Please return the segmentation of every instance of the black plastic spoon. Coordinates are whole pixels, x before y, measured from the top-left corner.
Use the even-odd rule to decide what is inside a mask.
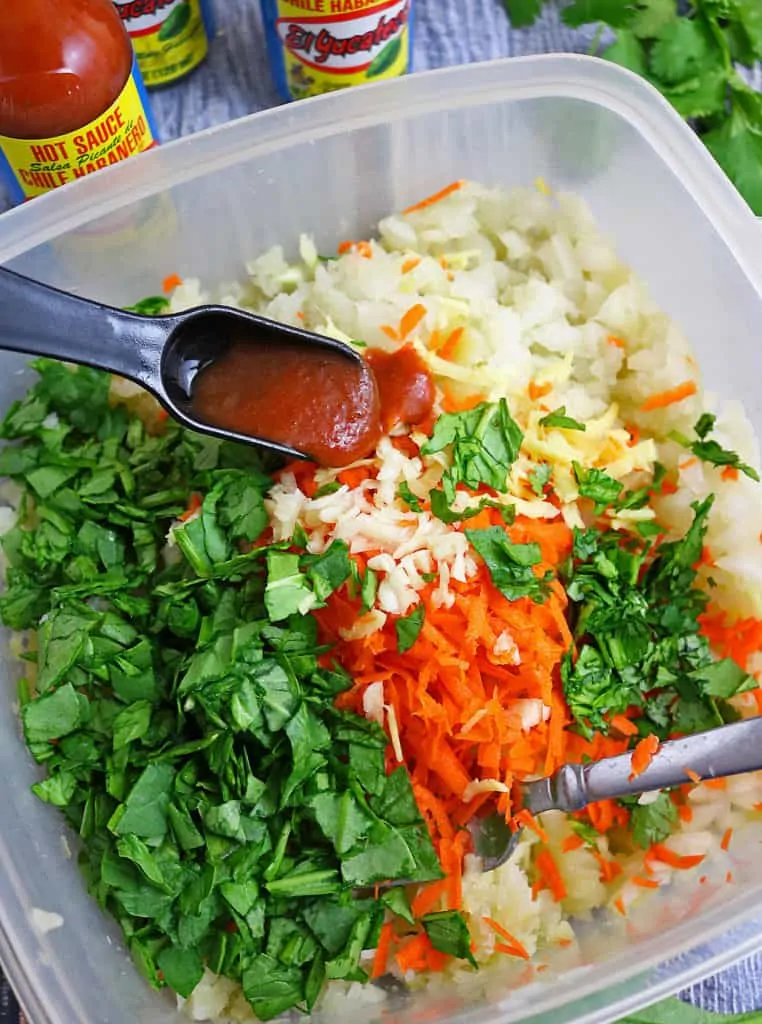
[[[304,346],[306,359],[316,348],[338,353],[355,364],[363,376],[369,372],[360,355],[342,342],[225,306],[207,305],[170,315],[144,316],[71,295],[0,267],[0,348],[58,359],[104,370],[132,380],[154,395],[171,416],[190,429],[221,438],[256,445],[288,458],[310,458],[305,452],[263,436],[228,430],[196,417],[192,403],[193,383],[200,372],[223,357],[233,343],[273,347],[287,343]]]

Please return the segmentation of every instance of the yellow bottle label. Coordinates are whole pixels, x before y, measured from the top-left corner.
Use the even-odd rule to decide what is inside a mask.
[[[410,54],[409,14],[411,0],[277,0],[276,30],[284,50],[285,72],[289,93],[296,98],[402,75],[407,71]]]
[[[100,117],[74,132],[53,138],[35,139],[17,139],[0,135],[0,150],[23,198],[32,198],[148,149],[156,144],[149,117],[144,106],[135,77],[131,74],[119,97]]]
[[[202,13],[200,0],[131,0],[122,3],[117,0],[116,6],[132,41],[146,86],[151,87],[167,84],[193,69],[206,57],[208,50],[208,37]]]

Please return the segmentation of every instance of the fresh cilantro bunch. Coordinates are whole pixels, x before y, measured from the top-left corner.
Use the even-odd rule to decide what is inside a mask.
[[[149,435],[139,417],[109,403],[109,378],[102,373],[39,360],[37,385],[8,411],[0,435],[14,443],[0,450],[0,473],[16,480],[24,491],[18,525],[1,539],[9,570],[0,610],[6,626],[36,631],[34,683],[20,685],[22,725],[30,751],[47,773],[33,789],[41,799],[59,808],[81,839],[80,862],[91,893],[119,921],[136,964],[152,985],[189,995],[207,967],[238,981],[257,1016],[266,1020],[293,1007],[310,1010],[327,978],[367,981],[360,954],[375,945],[385,911],[415,925],[404,888],[367,898],[362,892],[387,879],[424,881],[441,877],[440,866],[404,768],[385,773],[386,735],[378,725],[334,707],[335,696],[352,683],[346,672],[326,664],[311,611],[353,576],[346,546],[338,541],[319,557],[282,545],[257,545],[267,521],[263,498],[272,481],[248,449],[201,437],[168,421],[161,436]],[[467,925],[458,912],[420,920],[435,947],[470,959]],[[175,528],[167,551],[167,531],[195,494],[203,496],[198,511]]]
[[[683,118],[688,119],[755,213],[762,216],[762,96],[750,87],[736,70],[737,65],[751,67],[762,58],[762,6],[758,0],[690,0],[684,8],[674,0],[575,0],[562,8],[561,17],[566,24],[575,28],[592,23],[614,30],[615,42],[599,54],[641,75],[659,89]],[[504,0],[514,27],[530,26],[541,13],[542,0]]]
[[[567,571],[567,592],[573,611],[573,628],[578,647],[576,658],[571,652],[564,657],[561,673],[567,702],[580,730],[587,736],[595,730],[607,733],[611,717],[633,706],[639,708],[641,731],[664,739],[674,732],[689,734],[714,727],[734,718],[727,699],[754,686],[755,682],[730,659],[715,660],[700,630],[699,617],[705,609],[709,598],[695,583],[713,496],[695,505],[692,525],[680,540],[661,544],[654,554],[649,543],[637,538],[626,540],[615,531],[575,530],[572,558]]]

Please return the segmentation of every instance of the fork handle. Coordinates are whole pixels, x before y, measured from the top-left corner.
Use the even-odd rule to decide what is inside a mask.
[[[704,779],[725,777],[762,769],[762,718],[751,718],[681,739],[664,742],[643,772],[632,779],[632,754],[628,753],[583,765],[567,764],[551,777],[523,784],[523,805],[533,813],[556,809],[571,812],[577,811],[598,800],[633,795],[676,786],[695,780],[696,775]]]

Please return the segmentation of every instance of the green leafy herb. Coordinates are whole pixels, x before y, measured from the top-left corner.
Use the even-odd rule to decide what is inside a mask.
[[[636,797],[631,802],[631,825],[633,841],[646,850],[653,844],[662,842],[673,832],[678,819],[677,809],[667,792],[661,792],[654,801],[646,804],[639,804]]]
[[[439,951],[455,957],[467,960],[473,967],[478,967],[471,951],[471,939],[467,924],[461,912],[457,911],[441,911],[425,915],[421,920],[426,933],[433,947]]]
[[[566,415],[566,406],[562,406],[543,417],[539,420],[539,424],[547,428],[559,428],[580,431],[586,431],[586,425]]]
[[[33,792],[60,810],[82,839],[81,865],[90,890],[120,924],[135,962],[150,984],[189,996],[207,967],[240,983],[253,1009],[263,1019],[313,1005],[326,978],[366,981],[361,954],[374,941],[386,910],[415,921],[405,895],[358,899],[352,889],[392,879],[427,881],[441,877],[441,869],[405,769],[385,774],[386,734],[376,724],[335,708],[334,698],[352,682],[339,667],[324,668],[313,610],[341,586],[359,586],[366,606],[374,604],[378,578],[369,570],[360,581],[344,542],[336,541],[316,556],[298,544],[257,546],[266,520],[264,499],[272,480],[252,452],[187,433],[170,420],[159,437],[149,434],[135,414],[109,403],[108,376],[38,360],[38,383],[7,413],[0,432],[13,443],[0,452],[0,467],[25,490],[18,525],[3,536],[9,584],[0,601],[2,620],[13,628],[36,629],[35,689],[25,684],[20,715],[29,750],[47,771]],[[422,622],[422,608],[398,623],[401,648],[413,642]],[[203,496],[199,513],[177,525],[193,493]],[[163,557],[168,531],[173,524],[174,558]]]
[[[425,615],[425,608],[424,604],[419,604],[406,616],[396,619],[395,623],[398,651],[403,654],[412,647],[421,632]]]
[[[710,463],[716,466],[731,467],[759,483],[760,477],[755,469],[742,461],[737,453],[724,448],[716,441],[708,437],[715,425],[716,417],[710,414],[704,413],[693,427],[698,440],[691,441],[677,433],[673,435],[674,439],[690,450],[699,459]]]
[[[647,541],[635,538],[623,545],[616,532],[574,531],[573,556],[566,589],[573,609],[573,628],[579,651],[575,661],[569,653],[562,660],[561,676],[570,709],[582,731],[607,730],[610,717],[632,706],[639,707],[649,731],[664,739],[672,732],[692,733],[724,723],[725,700],[755,684],[728,658],[716,662],[700,629],[699,617],[705,609],[709,597],[696,586],[697,571],[713,497],[694,505],[694,521],[682,539],[662,544],[653,556]]]
[[[547,596],[548,584],[553,575],[548,573],[543,577],[538,577],[532,568],[542,560],[538,544],[516,544],[510,541],[504,530],[496,526],[478,530],[473,529],[465,531],[467,538],[484,561],[489,571],[493,584],[510,600],[516,600],[521,597],[530,597],[536,603],[542,603]]]
[[[139,301],[132,306],[124,307],[129,311],[133,312],[146,316],[155,316],[164,314],[169,310],[170,304],[169,299],[163,296],[150,296]]]
[[[419,513],[423,510],[420,500],[411,490],[407,482],[404,481],[399,485],[397,493],[399,498],[414,512]]]
[[[762,158],[762,99],[735,69],[738,64],[751,68],[762,59],[762,16],[756,0],[691,0],[690,4],[678,5],[675,0],[574,0],[562,9],[563,22],[575,28],[592,23],[613,30],[615,39],[600,55],[647,78],[661,92],[683,118],[689,119],[719,164],[731,178],[756,214],[762,215],[762,176],[758,173]],[[530,26],[541,13],[541,0],[504,0],[510,17],[516,27]]]
[[[552,472],[551,466],[547,463],[539,463],[530,471],[528,479],[535,494],[539,497],[543,497],[545,492],[545,488],[549,483]]]
[[[436,453],[450,447],[452,462],[443,479],[443,486],[448,502],[452,502],[457,484],[462,484],[473,491],[483,484],[500,491],[504,490],[509,471],[518,455],[523,438],[522,432],[509,413],[507,402],[503,399],[496,403],[482,403],[470,411],[459,413],[445,413],[436,421],[432,435],[421,449],[423,455]]]
[[[595,468],[585,469],[579,463],[573,462],[573,468],[580,495],[589,499],[595,503],[595,511],[597,515],[607,506],[617,501],[623,489],[623,485],[601,470]]]

